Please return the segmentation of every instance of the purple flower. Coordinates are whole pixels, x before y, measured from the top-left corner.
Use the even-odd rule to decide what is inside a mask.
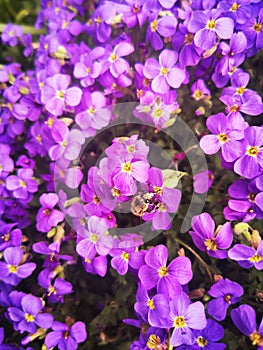
[[[222,39],[230,39],[233,33],[234,23],[232,19],[227,17],[220,17],[221,13],[221,10],[208,10],[206,11],[197,11],[193,12],[192,17],[188,25],[188,30],[193,33],[195,33],[194,41],[196,45],[204,50],[209,50],[216,44],[217,36]]]
[[[30,263],[23,263],[21,264],[24,254],[22,249],[18,247],[7,247],[4,252],[3,255],[5,262],[0,262],[0,277],[4,282],[15,286],[24,278],[26,278],[32,274],[36,267],[36,264],[32,262]]]
[[[178,58],[178,54],[174,51],[169,50],[165,49],[160,53],[159,58],[159,62],[153,58],[148,58],[145,63],[145,66],[143,70],[145,77],[152,80],[151,86],[154,92],[164,94],[168,92],[170,87],[175,88],[179,88],[184,81],[186,77],[185,71],[175,66]]]
[[[244,139],[243,125],[241,122],[240,125],[236,122],[234,127],[231,118],[227,117],[222,113],[218,113],[209,117],[206,122],[207,128],[215,135],[207,135],[203,137],[200,142],[200,146],[206,154],[214,154],[221,149],[221,154],[225,161],[230,162],[235,160],[240,157],[242,153],[240,140]]]
[[[191,87],[191,91],[192,95],[191,96],[197,101],[199,101],[206,98],[211,96],[209,89],[206,86],[204,80],[200,79],[198,79]]]
[[[257,12],[258,18],[256,18],[253,16],[243,24],[239,26],[242,31],[246,35],[247,41],[247,47],[250,48],[254,46],[258,49],[262,49],[263,47],[263,10],[262,8]]]
[[[52,270],[52,269],[56,268],[59,264],[60,259],[68,261],[73,260],[72,256],[67,255],[63,255],[59,254],[60,248],[60,242],[58,241],[48,244],[49,243],[42,241],[44,242],[39,242],[35,243],[32,247],[34,252],[45,255],[46,257],[43,267],[47,267]]]
[[[215,224],[211,216],[207,213],[203,213],[193,217],[192,222],[192,227],[194,231],[189,231],[190,235],[191,235],[195,245],[202,251],[206,251],[208,255],[221,259],[227,258],[227,252],[220,249],[227,249],[231,244],[233,239],[233,235],[230,223],[228,222],[221,226],[221,225],[215,230]]]
[[[216,298],[208,302],[207,306],[207,310],[208,314],[218,321],[221,321],[225,319],[227,310],[229,306],[240,301],[240,297],[245,293],[241,285],[226,278],[227,279],[221,279],[212,286],[208,292],[209,295]]]
[[[145,261],[146,265],[142,266],[139,271],[139,277],[142,284],[147,290],[149,290],[157,286],[157,293],[168,295],[172,298],[181,294],[182,290],[182,286],[188,283],[192,278],[191,264],[190,260],[186,257],[180,256],[172,260],[170,264],[167,266],[168,253],[168,249],[163,245],[159,245],[154,248],[152,248],[146,253],[145,257]]]
[[[224,10],[224,12],[236,22],[240,24],[244,24],[245,23],[250,19],[251,15],[251,8],[249,5],[251,1],[249,0],[223,0],[225,1],[221,1],[218,5],[218,8]]]
[[[195,345],[183,345],[177,348],[177,350],[224,350],[226,347],[226,345],[221,343],[216,342],[223,338],[224,334],[224,328],[219,324],[215,321],[211,319],[207,319],[207,326],[202,330],[195,330],[193,331],[195,338]]]
[[[254,266],[257,270],[262,270],[263,268],[263,241],[261,240],[257,248],[256,249],[242,244],[237,244],[232,248],[228,251],[228,257],[233,260],[237,261],[239,265],[245,268],[250,268]]]
[[[172,13],[163,17],[158,19],[158,13],[152,13],[149,17],[149,24],[147,28],[146,35],[146,41],[147,43],[151,43],[152,47],[156,50],[159,50],[163,48],[163,42],[159,35],[161,35],[166,38],[174,35],[176,30],[177,24],[177,20]]]
[[[82,262],[84,267],[87,272],[93,274],[97,274],[101,277],[103,277],[106,275],[107,269],[107,257],[105,256],[96,256],[92,258],[90,258],[86,257],[82,259]]]
[[[165,349],[167,345],[167,340],[166,342],[167,336],[167,331],[163,329],[158,328],[150,327],[147,332],[146,334],[142,332],[139,339],[131,344],[130,349],[131,350],[138,350],[159,349],[157,348]]]
[[[56,116],[61,116],[66,105],[73,106],[77,106],[80,102],[82,95],[82,91],[78,87],[74,87],[68,88],[70,84],[71,79],[69,75],[61,74],[55,74],[55,75],[46,79],[45,84],[42,90],[41,102],[44,104],[46,109],[52,114]]]
[[[258,329],[256,318],[256,313],[252,307],[246,304],[244,304],[235,309],[231,311],[231,318],[236,327],[238,328],[240,332],[248,336],[249,336],[253,346],[258,346],[258,350],[262,350],[263,348],[263,322],[262,320]]]
[[[64,220],[64,214],[58,210],[54,209],[54,207],[58,202],[59,198],[58,197],[55,193],[51,193],[47,194],[42,194],[39,199],[40,202],[42,206],[39,210],[36,218],[37,222],[36,226],[38,230],[43,232],[47,232],[53,227],[54,227],[60,222]]]
[[[125,5],[123,9],[123,13],[122,18],[123,22],[126,23],[128,28],[130,28],[134,27],[137,23],[138,21],[139,27],[142,27],[145,22],[147,18],[146,3],[142,0],[126,0],[126,4]]]
[[[22,37],[23,33],[22,27],[18,25],[15,25],[11,23],[5,26],[2,33],[1,38],[4,44],[5,43],[9,43],[10,46],[16,46],[18,43],[18,39]]]
[[[101,129],[108,125],[111,117],[111,113],[110,109],[106,107],[107,100],[100,91],[96,91],[92,93],[86,92],[83,97],[75,119],[76,122],[80,127],[83,133],[83,136],[86,137],[92,136],[97,132],[95,131]]]
[[[92,216],[88,218],[87,225],[87,231],[84,237],[77,245],[76,249],[78,254],[85,258],[92,258],[95,256],[96,252],[100,255],[107,255],[112,247],[113,245],[112,237],[108,234],[108,227],[99,222],[98,216]]]
[[[129,62],[121,57],[126,56],[127,56],[131,54],[134,50],[134,46],[129,43],[125,42],[121,42],[114,47],[114,50],[109,44],[105,49],[105,53],[100,62],[101,62],[102,66],[102,73],[106,72],[109,68],[111,74],[116,78],[118,77],[125,72],[128,72],[130,68]]]
[[[32,193],[34,193],[38,190],[38,186],[37,181],[33,179],[34,173],[32,169],[28,168],[29,169],[19,169],[17,172],[17,176],[15,175],[10,175],[6,180],[6,187],[8,190],[13,192],[13,196],[16,198],[22,199],[28,201],[30,201],[32,197]]]
[[[110,254],[112,256],[111,265],[114,269],[116,269],[119,274],[122,275],[126,274],[128,271],[129,266],[134,270],[138,270],[143,264],[144,266],[144,261],[145,251],[137,251],[134,242],[124,241],[120,243],[119,243],[117,248],[111,249]]]
[[[263,176],[259,176],[251,181],[244,179],[239,179],[229,186],[228,191],[230,198],[228,202],[228,206],[224,210],[224,215],[227,220],[241,220],[244,222],[248,222],[256,217],[259,219],[263,219],[263,200],[262,196],[263,186]]]
[[[162,326],[164,319],[168,317],[169,311],[169,299],[167,295],[161,294],[157,294],[150,298],[148,294],[146,289],[141,284],[136,295],[136,299],[137,301],[134,306],[135,311],[141,316],[144,321],[149,323],[151,326],[156,327]]]
[[[49,149],[49,153],[51,160],[57,160],[63,156],[66,160],[73,160],[77,159],[80,153],[81,149],[81,145],[85,143],[85,138],[80,130],[74,128],[70,130],[68,128],[64,122],[57,120],[53,122],[51,133],[52,137],[56,144]]]
[[[52,280],[53,276],[53,272],[47,269],[45,269],[39,274],[38,278],[38,282],[40,286],[46,289],[46,294],[48,298],[48,299],[51,303],[64,302],[63,296],[67,294],[69,294],[73,292],[71,283],[67,281],[66,281],[62,278],[56,278],[53,282]]]
[[[87,337],[86,328],[85,324],[81,321],[74,323],[70,328],[65,324],[54,320],[52,327],[52,332],[48,333],[45,339],[45,344],[47,348],[52,348],[58,346],[58,350],[76,350],[78,347],[78,343],[85,341]]]
[[[253,126],[244,130],[244,141],[240,147],[242,152],[242,156],[235,161],[234,167],[234,171],[238,174],[247,178],[252,178],[259,174],[263,167],[263,130],[261,127]]]
[[[183,292],[179,296],[171,301],[169,305],[170,309],[170,313],[165,323],[165,327],[174,328],[170,339],[171,345],[176,346],[183,344],[189,345],[193,345],[195,341],[195,336],[192,330],[201,330],[205,328],[207,324],[207,321],[205,316],[204,305],[200,302],[196,302],[190,305],[190,300],[188,296]]]
[[[193,176],[193,181],[194,191],[197,193],[206,193],[212,185],[214,181],[214,176],[211,170],[203,170]],[[205,178],[206,180],[203,179]]]
[[[2,251],[11,246],[15,246],[19,247],[21,245],[22,239],[22,231],[18,228],[17,228],[13,230],[13,227],[17,225],[15,224],[9,224],[0,221],[0,251]]]
[[[43,308],[44,304],[43,300],[30,294],[23,297],[21,301],[21,309],[16,307],[8,307],[8,314],[12,321],[18,323],[18,329],[22,334],[22,332],[35,333],[37,330],[37,326],[47,329],[50,328],[53,322],[53,316],[50,314],[41,312]]]

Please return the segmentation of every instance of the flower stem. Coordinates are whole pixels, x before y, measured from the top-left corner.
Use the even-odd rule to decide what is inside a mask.
[[[175,238],[175,241],[183,246],[193,254],[204,267],[208,275],[212,282],[213,280],[214,282],[213,278],[212,273],[215,273],[216,275],[216,271],[207,264],[199,255],[199,254],[188,245],[180,239],[179,238]]]

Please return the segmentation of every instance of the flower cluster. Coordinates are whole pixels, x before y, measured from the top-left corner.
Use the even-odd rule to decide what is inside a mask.
[[[182,0],[99,0],[41,0],[33,34],[26,33],[28,28],[18,24],[24,15],[23,9],[13,23],[1,27],[1,47],[8,52],[7,59],[0,69],[0,303],[4,310],[3,317],[12,324],[15,335],[10,344],[5,344],[4,335],[10,340],[10,332],[0,327],[0,349],[30,349],[29,343],[47,349],[74,350],[87,339],[86,323],[90,323],[91,345],[100,338],[100,345],[107,345],[107,325],[103,325],[109,313],[107,308],[114,303],[104,301],[96,305],[97,311],[75,314],[72,306],[82,305],[80,294],[85,288],[72,271],[97,275],[90,277],[115,279],[123,287],[133,278],[134,288],[124,293],[136,294],[134,305],[135,319],[126,318],[127,310],[121,314],[121,322],[139,327],[142,333],[129,347],[134,350],[199,349],[223,350],[227,346],[219,341],[224,337],[223,327],[218,323],[228,318],[259,349],[263,348],[262,323],[258,328],[255,310],[248,304],[243,304],[229,311],[233,304],[242,303],[242,296],[252,290],[238,283],[238,276],[226,278],[229,271],[221,265],[222,260],[247,271],[263,270],[263,245],[256,219],[263,219],[263,129],[259,122],[263,109],[262,100],[252,81],[257,78],[247,62],[263,48],[263,3],[258,0]],[[187,157],[196,147],[185,137],[182,153],[174,141],[168,140],[170,127],[177,127],[178,119],[187,121],[200,141],[200,150],[210,156],[220,153],[212,169],[188,169]],[[183,218],[192,187],[199,203],[211,186],[219,200],[209,197],[203,213],[195,212],[190,218],[192,229],[180,240],[177,226],[173,225],[173,217],[176,213],[179,221]],[[119,113],[118,105],[133,102],[132,113],[139,125],[130,123],[118,124]],[[154,141],[170,155],[169,162],[161,154],[159,166],[150,141]],[[145,241],[143,227],[148,227],[153,239],[155,231],[166,231],[149,245]],[[223,198],[220,176],[225,180],[221,167],[227,172],[228,196]],[[205,267],[210,280],[199,282],[196,277]],[[179,190],[178,181],[184,174],[186,187]],[[12,56],[14,48],[23,56],[20,61]],[[119,235],[124,213],[127,226]],[[262,300],[263,285],[258,285],[258,299]],[[120,303],[124,302],[119,294],[116,308],[123,311]],[[103,294],[103,299],[115,293],[117,289]],[[223,204],[222,215],[213,209]],[[130,227],[134,223],[140,225],[139,232]],[[109,131],[112,122],[116,122],[114,132]],[[101,318],[95,319],[101,310],[105,311]],[[189,258],[181,247],[189,250]],[[198,251],[191,247],[190,239]]]

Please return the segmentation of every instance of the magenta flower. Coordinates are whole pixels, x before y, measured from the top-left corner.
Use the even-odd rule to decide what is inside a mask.
[[[0,221],[0,251],[2,251],[11,246],[15,246],[19,247],[21,245],[22,239],[22,232],[19,228],[13,229],[13,227],[17,225],[15,224],[7,224],[3,222]]]
[[[130,55],[134,50],[134,46],[130,44],[125,42],[121,42],[114,47],[114,50],[109,44],[105,49],[105,53],[100,62],[101,62],[102,66],[102,73],[106,72],[109,69],[112,75],[116,78],[118,77],[125,72],[129,72],[130,66],[127,60],[123,59],[122,57]]]
[[[107,255],[112,247],[113,245],[113,241],[107,230],[108,228],[104,225],[99,222],[99,218],[96,216],[92,216],[88,218],[87,225],[87,231],[83,239],[78,242],[76,249],[78,254],[85,258],[93,258],[97,252],[100,255]]]
[[[124,242],[119,243],[117,248],[111,249],[110,254],[112,256],[111,265],[114,269],[116,269],[119,274],[122,275],[126,274],[128,272],[128,268],[130,267],[134,270],[139,270],[139,269],[143,264],[144,266],[144,260],[145,252],[143,251],[137,251],[135,245],[130,245],[132,244],[128,241],[124,241]]]
[[[52,327],[53,331],[47,334],[45,338],[45,344],[47,348],[53,348],[57,346],[59,350],[75,350],[78,348],[78,344],[85,341],[87,337],[86,327],[84,323],[79,321],[75,323],[70,327],[63,323],[54,320]]]
[[[23,33],[23,30],[21,26],[12,24],[13,23],[8,23],[3,29],[3,31],[1,37],[3,43],[7,43],[12,47],[17,45],[18,43],[18,39],[22,37]]]
[[[206,122],[207,128],[215,135],[207,135],[203,137],[200,142],[200,146],[206,154],[214,154],[221,149],[221,154],[225,161],[230,162],[235,160],[240,157],[242,153],[240,140],[244,139],[243,124],[241,123],[237,123],[238,120],[234,120],[237,122],[233,125],[231,118],[227,117],[222,113],[218,113],[209,117]]]
[[[233,33],[234,26],[234,22],[231,18],[225,17],[220,17],[222,10],[208,10],[206,11],[197,11],[193,12],[192,17],[188,25],[188,29],[191,33],[195,33],[194,41],[196,45],[204,50],[209,50],[216,44],[217,36],[222,39],[230,39]]]
[[[33,193],[37,192],[38,188],[38,184],[37,184],[36,180],[33,179],[34,173],[32,169],[18,169],[17,173],[17,177],[16,175],[10,175],[6,180],[6,188],[10,191],[12,191],[14,197],[29,201],[31,200],[32,196]]]
[[[228,257],[233,260],[237,261],[239,265],[245,268],[250,268],[254,266],[257,270],[262,270],[263,268],[263,241],[261,240],[257,248],[254,248],[247,246],[243,244],[237,244],[232,248],[228,251]]]
[[[126,157],[119,157],[116,161],[112,174],[112,178],[115,188],[119,189],[123,194],[128,195],[134,195],[137,191],[136,180],[144,184],[148,179],[149,173],[148,175],[150,165],[147,161],[141,160],[135,160],[131,155]]]
[[[172,345],[176,347],[182,344],[193,345],[195,341],[195,336],[192,330],[201,330],[205,328],[207,324],[207,321],[205,316],[204,305],[200,302],[190,303],[190,300],[186,293],[182,292],[178,297],[173,299],[170,303],[169,307],[170,309],[170,313],[165,323],[165,327],[170,328],[174,328],[171,337],[170,341]]]
[[[241,285],[226,278],[227,279],[221,279],[213,285],[208,292],[209,295],[216,298],[208,302],[207,306],[207,310],[208,314],[218,321],[221,321],[225,319],[227,310],[229,306],[240,301],[240,297],[245,293]]]
[[[234,165],[234,171],[238,174],[247,178],[250,179],[261,173],[263,166],[263,130],[261,127],[253,126],[244,130],[244,142],[240,145],[241,153],[241,157],[237,159]]]
[[[139,277],[142,284],[147,290],[157,287],[157,293],[163,294],[167,295],[172,298],[176,297],[181,294],[182,290],[182,286],[188,283],[192,278],[191,264],[190,260],[186,257],[180,256],[172,260],[172,262],[167,266],[168,253],[168,249],[163,245],[159,245],[154,248],[152,248],[146,253],[145,257],[145,261],[146,265],[142,266],[139,271]]]
[[[204,193],[206,193],[212,185],[214,181],[214,176],[211,170],[203,170],[193,176],[193,181],[194,191],[201,194]]]
[[[81,150],[81,145],[85,143],[85,139],[81,131],[75,128],[69,130],[65,123],[59,120],[55,120],[52,126],[51,133],[53,140],[57,143],[49,149],[49,155],[52,160],[57,160],[63,156],[66,160],[73,160],[77,159],[79,155]]]
[[[153,91],[159,93],[164,94],[169,91],[170,87],[175,88],[179,88],[186,78],[186,74],[184,70],[176,66],[175,65],[178,58],[178,54],[174,51],[169,50],[165,49],[160,53],[159,58],[159,62],[153,58],[148,58],[145,63],[145,66],[143,72],[146,78],[152,79],[151,88],[152,86]]]
[[[195,245],[202,251],[206,251],[209,256],[215,257],[219,259],[223,259],[227,257],[227,252],[220,249],[227,249],[231,244],[233,239],[233,235],[230,223],[226,222],[224,225],[220,226],[215,230],[215,224],[212,218],[208,213],[203,213],[193,217],[192,221],[192,225],[193,231],[189,231],[190,235],[191,235]]]
[[[63,74],[55,74],[55,75],[46,79],[45,84],[41,91],[42,95],[41,97],[41,101],[45,106],[45,107],[52,115],[59,116],[63,114],[64,109],[66,105],[71,106],[77,106],[80,102],[82,95],[82,91],[77,87],[69,87],[71,79],[69,75]]]
[[[37,326],[43,328],[47,329],[51,327],[53,322],[53,316],[50,314],[42,312],[43,306],[43,300],[39,298],[29,294],[22,298],[21,303],[21,308],[13,307],[8,307],[8,314],[11,320],[18,323],[17,327],[20,332],[27,332],[32,334],[37,331]]]
[[[60,222],[64,220],[64,214],[60,211],[53,208],[57,205],[59,199],[56,193],[50,193],[48,194],[42,194],[39,199],[40,202],[42,206],[39,210],[37,216],[36,215],[37,225],[36,223],[37,230],[44,232],[48,232],[52,227],[54,227]]]
[[[147,18],[147,15],[146,4],[144,0],[126,0],[125,4],[123,8],[123,14],[122,19],[124,23],[126,23],[128,28],[132,28],[133,27],[138,23],[141,28],[145,22]]]
[[[36,267],[36,264],[32,262],[28,263],[21,263],[23,258],[24,253],[22,249],[18,247],[10,247],[5,249],[3,255],[5,262],[0,262],[0,279],[6,283],[15,286],[24,278],[26,278],[32,274]]]

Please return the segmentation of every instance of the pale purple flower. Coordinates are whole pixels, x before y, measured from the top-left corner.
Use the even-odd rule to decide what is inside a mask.
[[[34,173],[32,169],[28,168],[29,169],[25,169],[21,168],[23,169],[18,169],[17,174],[18,175],[10,175],[6,180],[6,188],[10,191],[12,191],[13,195],[15,198],[19,198],[25,200],[29,200],[32,198],[32,194],[38,191],[38,186],[37,181],[33,179]]]
[[[257,270],[262,270],[263,268],[263,241],[261,240],[257,248],[253,248],[249,246],[247,246],[243,244],[237,244],[232,248],[228,251],[228,257],[233,260],[237,261],[239,265],[245,268],[250,268],[254,266]]]
[[[207,213],[202,213],[202,214],[194,216],[192,220],[192,225],[193,231],[189,231],[190,235],[191,235],[195,245],[202,251],[206,251],[209,256],[215,257],[219,259],[223,259],[227,257],[227,251],[223,250],[230,247],[233,239],[233,235],[230,223],[226,222],[224,225],[220,225],[215,232],[215,225],[214,221],[211,216]]]
[[[16,286],[23,278],[29,277],[36,268],[36,264],[32,262],[28,263],[21,263],[23,258],[24,253],[22,249],[18,247],[7,247],[4,252],[3,255],[5,262],[0,262],[0,279],[6,283]]]
[[[169,50],[165,49],[160,53],[159,58],[159,62],[153,58],[148,58],[145,63],[145,66],[143,72],[146,78],[152,79],[151,87],[155,92],[163,94],[169,91],[170,87],[175,88],[179,88],[186,78],[186,74],[184,70],[180,68],[175,65],[178,58],[178,54],[174,51]]]
[[[65,74],[55,74],[55,75],[46,79],[45,84],[41,91],[42,95],[41,97],[41,101],[45,106],[45,107],[52,115],[59,116],[63,114],[64,109],[66,105],[71,106],[77,106],[80,102],[82,95],[82,91],[77,87],[69,87],[71,79],[69,75]]]
[[[207,10],[205,11],[197,11],[193,12],[192,17],[188,25],[188,30],[193,33],[195,33],[194,41],[196,45],[204,50],[209,50],[216,44],[217,36],[222,39],[230,39],[233,33],[234,26],[234,22],[231,18],[227,17],[220,17],[221,13],[221,10]]]

